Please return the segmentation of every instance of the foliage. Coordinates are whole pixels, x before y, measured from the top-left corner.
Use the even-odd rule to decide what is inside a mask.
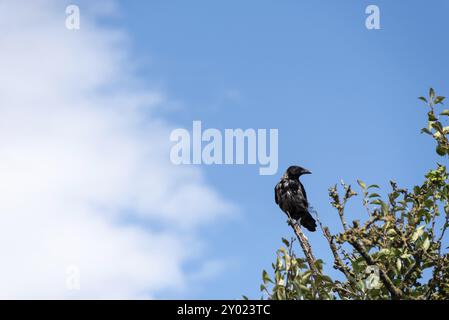
[[[446,250],[448,245],[444,236],[449,224],[449,176],[445,166],[438,163],[436,168],[428,172],[423,183],[409,190],[399,187],[391,180],[391,190],[384,199],[380,196],[379,186],[366,184],[358,180],[365,218],[363,223],[357,220],[347,225],[345,210],[347,202],[358,195],[350,186],[342,182],[342,193],[336,185],[329,189],[331,204],[337,211],[342,227],[339,233],[331,234],[330,229],[319,222],[323,235],[326,239],[333,256],[333,267],[342,273],[342,279],[333,279],[323,273],[323,261],[315,260],[315,267],[306,263],[306,259],[297,257],[293,249],[293,241],[283,240],[284,246],[277,251],[277,260],[272,266],[274,274],[271,278],[267,271],[263,271],[261,290],[266,298],[271,299],[449,299],[449,256]],[[438,116],[437,107],[443,104],[444,97],[435,95],[434,89],[430,89],[428,98],[420,97],[428,106],[428,126],[421,131],[434,138],[437,144],[436,152],[442,157],[449,156],[449,127],[442,124],[449,119],[449,110],[442,110]]]
[[[273,299],[277,300],[312,299],[322,298],[331,299],[335,298],[332,293],[333,282],[331,278],[323,274],[322,269],[324,262],[320,260],[316,260],[315,264],[318,274],[314,275],[311,269],[308,267],[305,259],[297,257],[293,250],[294,237],[290,240],[282,239],[285,246],[280,248],[277,252],[277,257],[276,262],[271,265],[274,271],[274,277],[272,280],[265,269],[262,274],[263,283],[259,289]],[[270,286],[272,294],[267,290]]]

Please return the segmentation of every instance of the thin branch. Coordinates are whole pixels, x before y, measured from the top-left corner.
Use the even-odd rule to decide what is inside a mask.
[[[337,210],[340,217],[340,218],[344,231],[347,231],[347,226],[346,221],[344,215],[344,209],[346,202],[345,200],[344,203],[341,208],[340,208]]]
[[[344,295],[351,297],[359,298],[358,297],[354,292],[353,292],[341,286],[337,285],[333,290],[337,292],[339,294],[340,298],[349,298]],[[344,293],[345,295],[341,294]]]
[[[449,214],[446,214],[445,221],[443,227],[441,229],[442,231],[440,236],[437,241],[438,245],[438,252],[441,257],[441,250],[442,240],[449,225]]]
[[[420,266],[421,260],[416,257],[414,262],[407,271],[404,277],[403,284],[402,286],[405,288],[407,287],[407,283],[411,280],[413,274],[418,268]]]
[[[335,268],[343,273],[350,282],[354,279],[354,275],[351,271],[344,263],[340,256],[337,248],[335,244],[333,236],[331,235],[329,230],[328,227],[323,226],[317,212],[315,212],[315,217],[319,224],[324,236],[327,240],[334,257],[334,262]]]
[[[334,264],[337,270],[341,271],[346,277],[349,281],[353,281],[354,277],[354,275],[349,268],[345,265],[343,261],[339,255],[338,250],[335,244],[334,239],[331,235],[328,228],[324,227],[325,228],[322,228],[323,233],[329,244],[329,245],[334,257]]]
[[[356,239],[349,240],[349,242],[364,259],[368,265],[374,265],[379,268],[379,272],[380,278],[383,283],[387,289],[390,293],[393,299],[401,299],[404,295],[402,291],[394,285],[394,284],[383,268],[383,267],[377,265],[373,258],[370,256],[362,244]]]
[[[313,273],[316,275],[320,274],[320,273],[316,267],[316,260],[312,252],[312,250],[309,242],[307,238],[302,231],[301,227],[296,223],[292,223],[291,225],[298,239],[306,258],[308,264]]]

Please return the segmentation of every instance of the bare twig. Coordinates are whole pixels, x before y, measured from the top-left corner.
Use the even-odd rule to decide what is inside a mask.
[[[333,236],[330,233],[329,229],[322,224],[317,212],[315,212],[315,217],[319,224],[324,236],[328,242],[331,250],[334,257],[334,262],[335,268],[343,273],[349,281],[353,280],[354,276],[350,269],[346,266],[340,256],[337,248],[335,244]]]
[[[300,227],[299,223],[294,223],[292,218],[288,211],[285,213],[287,213],[289,220],[289,224],[293,229],[298,239],[302,249],[305,255],[306,259],[311,271],[316,275],[320,274],[316,267],[316,260],[312,252],[311,246],[307,238],[302,231],[301,227]]]
[[[307,238],[302,231],[301,227],[296,223],[291,224],[291,225],[298,239],[302,249],[304,253],[308,264],[313,273],[316,275],[320,274],[319,270],[316,267],[316,260],[312,252],[312,250],[309,242]]]
[[[355,298],[359,297],[351,291],[345,288],[340,285],[337,285],[333,290],[338,293],[341,298],[344,298],[346,296],[350,298],[350,297]]]
[[[352,282],[354,279],[354,275],[350,269],[344,263],[339,254],[333,238],[330,233],[329,229],[326,227],[322,228],[323,233],[329,244],[331,250],[334,257],[334,264],[336,269],[340,271],[345,275],[348,280]]]

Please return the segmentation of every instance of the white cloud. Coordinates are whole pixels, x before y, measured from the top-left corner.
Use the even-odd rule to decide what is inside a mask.
[[[196,228],[233,211],[233,207],[205,183],[198,168],[172,166],[169,161],[169,124],[151,115],[154,108],[162,108],[167,98],[158,91],[134,89],[143,85],[133,75],[133,61],[127,52],[128,40],[122,32],[99,28],[93,18],[84,13],[101,11],[98,6],[89,11],[82,8],[81,31],[65,30],[65,6],[59,1],[34,0],[30,1],[0,1],[0,60],[0,298],[150,298],[159,290],[182,288],[189,277],[182,268],[183,263],[200,255],[201,242]],[[79,267],[81,290],[67,290],[67,271],[70,266]],[[115,6],[106,1],[108,10],[115,13]],[[136,220],[146,222],[140,225],[130,222]],[[158,228],[151,228],[153,222]]]

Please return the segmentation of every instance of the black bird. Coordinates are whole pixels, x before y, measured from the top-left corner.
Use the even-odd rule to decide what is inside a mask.
[[[290,166],[275,187],[275,201],[284,212],[303,226],[311,232],[316,231],[316,222],[309,212],[309,207],[305,190],[299,179],[300,175],[312,173],[308,170],[298,166]]]

